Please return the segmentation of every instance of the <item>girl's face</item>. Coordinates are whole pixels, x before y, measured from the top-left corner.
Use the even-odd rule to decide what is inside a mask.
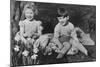
[[[65,17],[61,16],[62,17],[58,17],[58,19],[61,25],[62,23],[62,25],[66,24],[69,19],[69,16]]]
[[[28,9],[25,11],[25,15],[26,19],[31,20],[32,20],[34,16],[34,11],[33,13],[32,9]]]

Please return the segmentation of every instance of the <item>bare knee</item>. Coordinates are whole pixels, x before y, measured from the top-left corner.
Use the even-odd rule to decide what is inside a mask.
[[[69,50],[71,46],[68,42],[64,42],[63,44],[64,46],[61,50],[61,51],[64,55],[68,50],[69,52]]]
[[[67,42],[65,42],[63,43],[64,47],[70,48],[72,46]]]

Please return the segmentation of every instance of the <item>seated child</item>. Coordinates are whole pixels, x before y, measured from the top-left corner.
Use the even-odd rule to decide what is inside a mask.
[[[43,28],[42,29],[41,23],[42,25],[41,21],[38,21],[34,19],[34,17],[37,13],[37,10],[35,5],[33,4],[26,4],[23,10],[22,16],[24,19],[19,22],[20,30],[17,34],[16,33],[15,39],[17,42],[20,41],[24,43],[24,44],[28,44],[25,46],[30,47],[28,46],[29,42],[31,44],[33,44],[35,38],[39,37],[42,33],[43,32],[41,32]]]
[[[59,16],[57,17],[59,22],[55,27],[54,32],[54,38],[53,39],[54,43],[58,45],[59,50],[57,52],[59,53],[57,57],[58,58],[62,58],[66,52],[68,52],[72,46],[76,47],[77,48],[81,51],[87,55],[87,50],[81,45],[83,44],[80,44],[76,36],[74,36],[72,32],[74,31],[74,26],[71,22],[67,21],[69,20],[68,11],[66,10],[67,9],[62,8],[58,9],[58,12]]]

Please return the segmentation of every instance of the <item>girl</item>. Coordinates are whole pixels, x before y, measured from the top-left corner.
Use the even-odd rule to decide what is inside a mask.
[[[41,34],[42,29],[43,29],[41,25],[42,24],[41,21],[36,21],[34,18],[35,15],[37,15],[37,11],[36,7],[33,3],[29,4],[31,3],[27,4],[26,4],[23,10],[22,17],[23,19],[19,22],[20,30],[16,35],[15,38],[16,41],[22,40],[21,41],[26,44],[31,43],[32,44],[35,38],[39,37]]]
[[[15,39],[16,42],[17,40],[17,43],[21,41],[21,43],[23,43],[25,44],[21,46],[25,46],[23,47],[25,48],[21,49],[23,57],[23,63],[25,66],[26,62],[25,64],[26,61],[25,60],[27,59],[28,64],[32,64],[32,59],[34,59],[34,56],[37,57],[34,55],[32,55],[34,52],[33,46],[35,45],[33,45],[35,41],[42,33],[42,29],[43,29],[41,25],[43,23],[40,21],[35,20],[34,16],[37,15],[37,11],[36,7],[34,3],[29,3],[25,5],[22,13],[22,18],[20,22],[19,23],[20,31],[16,34]]]

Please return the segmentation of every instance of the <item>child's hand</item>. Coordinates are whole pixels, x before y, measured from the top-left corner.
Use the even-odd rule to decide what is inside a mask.
[[[38,33],[34,33],[34,36],[33,34],[32,39],[37,39],[39,37]]]
[[[31,38],[27,38],[27,44],[31,43]]]
[[[38,51],[38,48],[37,48],[33,49],[34,54],[35,53],[38,53],[39,49]]]

